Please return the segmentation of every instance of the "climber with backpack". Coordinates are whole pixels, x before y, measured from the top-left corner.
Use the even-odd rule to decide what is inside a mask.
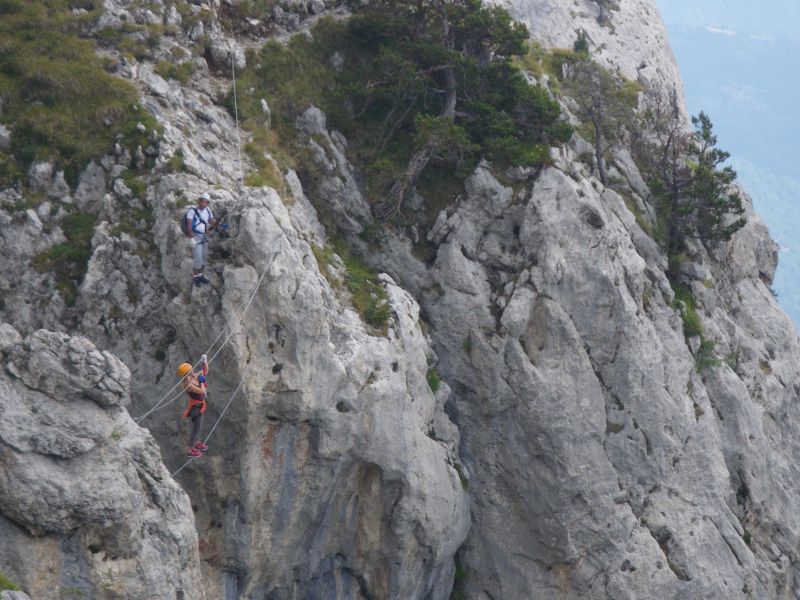
[[[189,238],[189,242],[193,255],[193,285],[197,287],[210,282],[203,274],[208,255],[208,234],[216,224],[216,220],[209,207],[210,196],[207,191],[198,197],[196,206],[191,207],[182,218],[181,227],[185,236]]]
[[[182,416],[191,420],[191,426],[187,456],[194,458],[201,457],[203,452],[209,448],[200,438],[204,414],[207,406],[206,377],[208,373],[208,365],[207,358],[204,353],[201,357],[202,366],[200,373],[194,373],[191,363],[183,363],[178,366],[177,371],[182,388],[187,392],[189,397],[187,405]]]

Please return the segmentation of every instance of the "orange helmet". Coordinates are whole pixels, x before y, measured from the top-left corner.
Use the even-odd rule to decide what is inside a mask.
[[[192,370],[192,365],[188,363],[181,363],[177,368],[177,372],[178,376],[183,377]]]

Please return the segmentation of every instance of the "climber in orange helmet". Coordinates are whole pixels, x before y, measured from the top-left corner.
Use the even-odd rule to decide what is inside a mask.
[[[199,373],[194,372],[191,364],[183,363],[178,366],[177,373],[181,380],[181,386],[187,392],[189,397],[187,405],[182,416],[191,420],[192,426],[190,431],[187,455],[192,458],[201,457],[203,452],[209,447],[199,439],[202,428],[203,416],[206,410],[207,403],[206,382],[206,376],[208,372],[208,365],[207,358],[204,353],[201,358],[202,367]]]

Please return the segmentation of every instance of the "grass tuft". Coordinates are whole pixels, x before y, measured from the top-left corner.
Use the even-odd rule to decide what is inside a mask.
[[[12,132],[10,153],[0,153],[0,185],[7,186],[22,182],[30,165],[37,161],[53,161],[58,169],[63,169],[68,183],[75,187],[79,175],[88,162],[110,152],[117,134],[122,134],[121,140],[133,153],[138,145],[145,147],[149,142],[135,126],[142,122],[148,131],[159,128],[154,118],[138,105],[138,94],[131,84],[106,72],[106,62],[96,54],[93,43],[81,38],[88,18],[96,18],[97,10],[81,15],[72,14],[75,3],[68,0],[51,0],[47,2],[30,2],[26,0],[0,0],[0,97],[3,106],[0,123],[9,125]]]
[[[321,271],[334,288],[341,284],[331,275],[330,268],[334,260],[334,254],[338,255],[345,267],[344,278],[344,283],[350,293],[352,304],[364,322],[376,329],[385,335],[388,329],[388,321],[391,311],[386,291],[378,280],[377,274],[364,264],[361,260],[349,253],[343,242],[336,242],[333,248],[312,247]]]
[[[74,306],[77,300],[77,291],[85,276],[92,253],[91,242],[96,222],[96,216],[84,213],[73,213],[65,218],[61,226],[67,241],[52,247],[34,258],[32,262],[33,267],[39,272],[48,272],[53,273],[56,279],[56,288],[61,292],[67,306]]]
[[[18,587],[1,572],[0,573],[0,591],[8,590],[9,591],[19,591],[19,587]],[[2,8],[0,8],[0,14],[2,14]]]
[[[426,378],[429,386],[432,392],[436,393],[440,387],[441,381],[435,369],[431,368],[427,370]]]

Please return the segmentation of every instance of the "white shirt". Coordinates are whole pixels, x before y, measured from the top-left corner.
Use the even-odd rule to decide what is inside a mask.
[[[207,225],[213,218],[213,214],[209,207],[201,208],[193,207],[187,212],[188,218],[192,224],[191,229],[196,234],[205,234],[207,231]]]

